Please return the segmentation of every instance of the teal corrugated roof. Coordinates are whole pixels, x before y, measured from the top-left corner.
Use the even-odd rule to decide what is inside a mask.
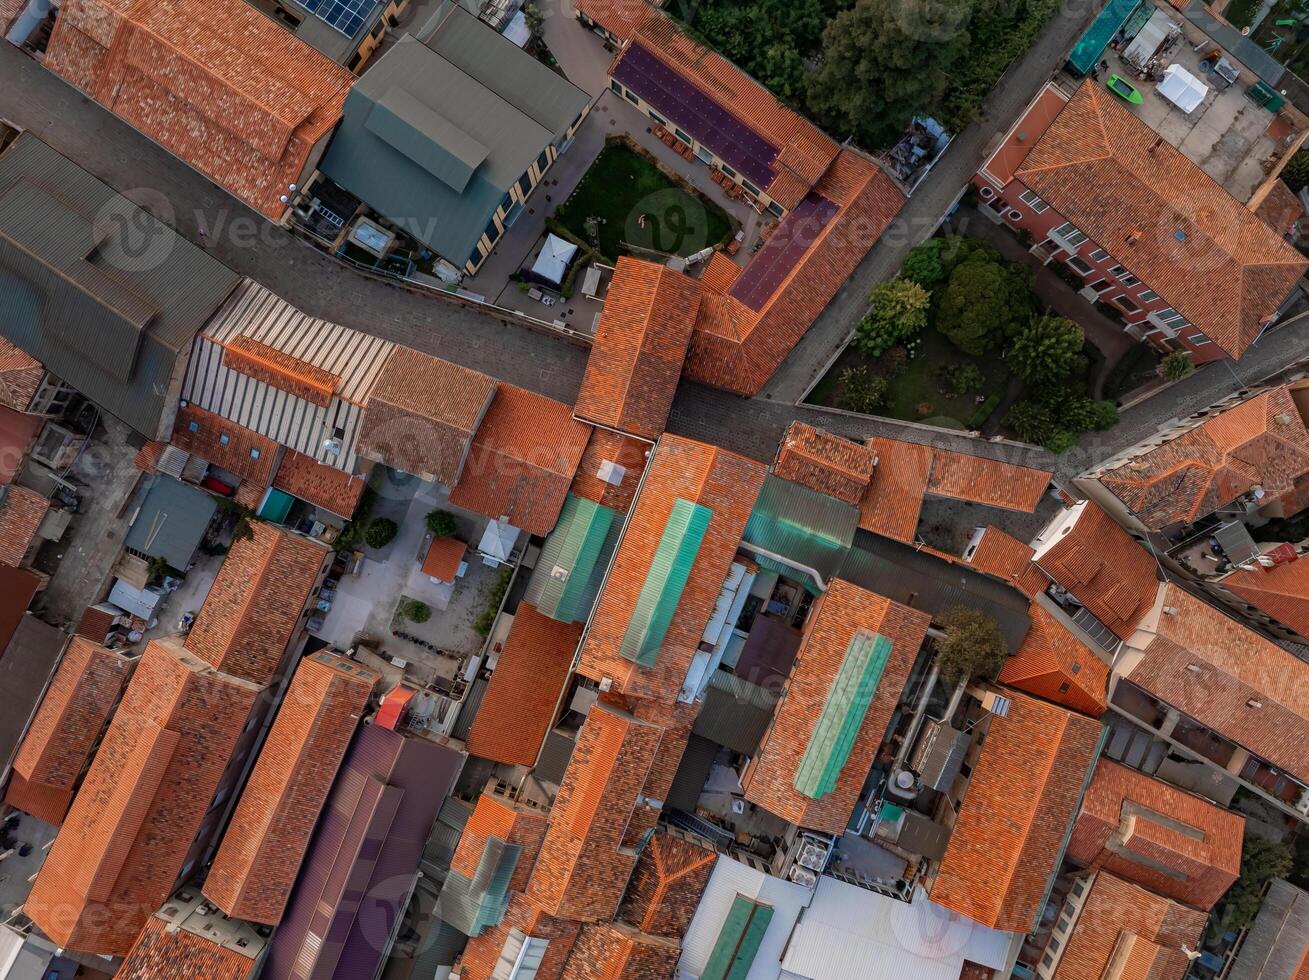
[[[885,636],[860,630],[851,640],[794,777],[795,789],[814,799],[818,799],[835,788],[840,773],[851,751],[892,650],[892,644]]]
[[[525,598],[543,614],[562,622],[578,622],[586,619],[590,604],[586,597],[595,598],[589,587],[602,558],[607,558],[605,546],[618,515],[613,510],[570,493],[567,497],[557,525],[546,539]]]
[[[738,893],[731,905],[700,980],[746,980],[773,915],[773,907],[756,902]]]
[[[674,504],[639,595],[627,630],[620,645],[620,655],[643,666],[653,665],[687,581],[712,514],[709,508],[678,497]]]
[[[801,485],[770,475],[766,479],[745,528],[742,541],[818,571],[826,584],[842,566],[854,538],[860,516],[857,508]],[[755,555],[761,566],[794,578],[801,578],[794,568],[763,556]],[[806,583],[812,592],[818,592],[816,583]]]

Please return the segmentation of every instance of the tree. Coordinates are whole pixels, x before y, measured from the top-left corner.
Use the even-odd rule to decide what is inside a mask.
[[[880,283],[869,293],[870,310],[856,327],[852,344],[861,352],[871,357],[877,357],[890,348],[906,341],[921,331],[927,322],[930,297],[922,285],[907,279],[897,279]]]
[[[1032,316],[1027,323],[1019,327],[1007,354],[1007,360],[1016,374],[1030,384],[1037,384],[1055,382],[1067,377],[1080,356],[1085,334],[1080,326],[1065,318],[1048,314]]]
[[[934,237],[918,245],[909,252],[901,266],[900,273],[901,277],[917,283],[925,288],[929,289],[945,279],[946,272],[941,253],[946,240]]]
[[[1157,374],[1162,378],[1171,382],[1182,380],[1192,374],[1195,368],[1190,352],[1184,351],[1174,351],[1162,358],[1156,368]]]
[[[936,618],[946,637],[937,643],[937,663],[943,677],[951,684],[976,677],[991,677],[997,672],[1008,656],[1007,648],[996,621],[980,611],[965,607],[952,607]]]
[[[704,0],[690,6],[688,33],[718,51],[751,74],[781,99],[789,102],[799,100],[805,92],[805,58],[817,50],[828,17],[823,0]]]
[[[886,404],[889,382],[885,377],[874,373],[866,366],[858,366],[845,369],[840,376],[843,391],[840,400],[840,407],[850,411],[869,414]]]
[[[1066,429],[1054,429],[1047,437],[1042,444],[1045,449],[1052,453],[1061,454],[1075,448],[1078,442],[1078,434]]]
[[[446,538],[451,537],[458,531],[454,515],[447,511],[438,509],[427,513],[425,519],[427,528],[434,538]]]
[[[1009,410],[1004,421],[1006,426],[1014,432],[1020,439],[1031,443],[1042,444],[1052,435],[1056,427],[1053,415],[1044,405],[1035,400],[1025,399],[1014,404]]]
[[[990,257],[987,252],[970,250],[966,257],[954,264],[935,309],[936,328],[965,353],[978,356],[987,352],[1029,319],[1031,312],[1031,279],[1029,270]]]
[[[1292,156],[1282,172],[1281,179],[1289,186],[1291,190],[1297,193],[1304,187],[1309,184],[1309,150],[1302,149]]]
[[[431,615],[431,609],[427,604],[418,600],[406,599],[401,602],[399,610],[402,617],[414,623],[419,624],[427,622]]]
[[[365,543],[370,547],[376,549],[383,548],[394,540],[398,531],[398,526],[393,520],[378,517],[373,519],[368,523],[364,535]]]
[[[811,112],[837,133],[852,135],[869,150],[887,146],[899,137],[915,114],[934,111],[950,82],[950,70],[968,48],[968,22],[972,0],[856,0],[852,8],[840,12],[829,21],[823,33],[820,65],[808,76],[807,103]]]
[[[1243,928],[1252,923],[1262,902],[1263,889],[1269,880],[1286,875],[1292,869],[1292,857],[1285,846],[1247,829],[1245,834],[1238,881],[1227,891],[1219,906],[1216,917],[1222,933]]]

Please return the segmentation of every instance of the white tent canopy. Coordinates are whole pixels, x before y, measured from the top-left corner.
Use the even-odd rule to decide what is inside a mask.
[[[1164,71],[1165,78],[1157,87],[1157,92],[1188,114],[1203,103],[1209,92],[1208,86],[1180,65],[1172,64]]]
[[[578,250],[578,246],[549,233],[531,270],[533,274],[539,277],[544,281],[561,284],[566,273],[567,266]]]
[[[511,557],[514,546],[520,533],[518,529],[509,524],[492,519],[488,524],[478,545],[478,550],[484,555],[499,562],[508,561]]]

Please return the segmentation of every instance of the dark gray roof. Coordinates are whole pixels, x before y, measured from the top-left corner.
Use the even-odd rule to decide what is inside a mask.
[[[158,476],[149,487],[124,541],[125,546],[153,557],[161,558],[178,571],[186,571],[218,506],[210,495],[170,477]]]
[[[667,807],[689,813],[693,813],[708,778],[713,760],[720,750],[718,745],[706,738],[692,733],[681,759],[665,803]]]
[[[0,158],[0,303],[7,313],[0,320],[0,333],[106,410],[146,435],[157,437],[176,360],[239,281],[236,274],[30,134],[22,134]]]
[[[877,594],[936,616],[954,606],[966,606],[980,610],[995,619],[1011,653],[1020,645],[1030,625],[1027,599],[1008,585],[956,563],[946,561],[902,543],[861,529],[856,533],[853,545],[837,577]]]
[[[533,774],[539,780],[559,786],[576,745],[575,736],[571,737],[557,730],[553,730],[548,733]]]
[[[718,745],[724,746],[744,755],[754,755],[771,720],[778,695],[754,683],[718,669],[710,679],[705,692],[702,707],[693,724],[694,733]]]
[[[1241,946],[1228,980],[1293,980],[1300,964],[1309,952],[1309,894],[1281,879],[1274,879],[1270,883],[1260,910]]]
[[[20,620],[12,638],[0,657],[0,691],[4,692],[4,711],[0,713],[0,781],[4,778],[45,689],[56,668],[67,637],[62,631],[41,621],[29,613]]]
[[[343,117],[320,168],[340,186],[458,266],[468,259],[504,195],[548,145],[557,143],[588,102],[588,95],[461,8],[446,7],[427,43],[407,34],[358,80],[345,102]]]

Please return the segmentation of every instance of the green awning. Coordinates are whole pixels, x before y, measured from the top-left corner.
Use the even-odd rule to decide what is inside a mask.
[[[604,545],[617,516],[614,510],[570,493],[567,497],[557,525],[546,539],[526,597],[543,614],[561,622],[577,622],[585,619],[589,611],[586,599],[589,584],[604,551]]]
[[[269,488],[258,512],[259,517],[271,523],[282,524],[287,517],[295,500],[293,496],[275,488]]]
[[[725,919],[700,980],[744,980],[748,975],[773,915],[773,908],[738,894],[734,899]]]
[[[702,505],[678,498],[674,504],[639,595],[630,621],[619,647],[620,655],[643,666],[653,665],[687,581],[713,512]]]
[[[886,637],[861,630],[852,638],[795,775],[794,784],[797,790],[814,799],[818,799],[835,788],[841,770],[849,756],[892,650],[892,644]]]

